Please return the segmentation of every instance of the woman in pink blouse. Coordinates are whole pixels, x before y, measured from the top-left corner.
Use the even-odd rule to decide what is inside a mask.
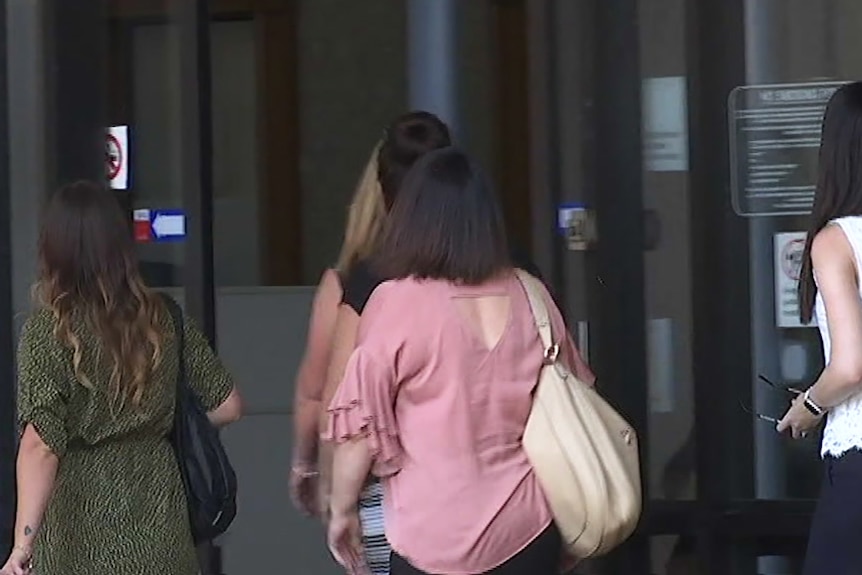
[[[504,226],[496,197],[474,163],[460,150],[445,147],[421,158],[406,177],[387,224],[375,264],[388,280],[374,291],[361,318],[357,344],[329,410],[332,417],[324,439],[336,442],[328,539],[334,556],[351,573],[362,573],[363,563],[357,501],[369,471],[384,480],[386,532],[393,551],[390,575],[419,574],[457,575],[494,574],[550,575],[558,572],[562,545],[547,504],[521,443],[542,361],[542,348],[526,295],[510,264]],[[585,381],[595,380],[569,340],[564,347],[568,364]],[[567,333],[560,313],[546,292],[554,333]]]

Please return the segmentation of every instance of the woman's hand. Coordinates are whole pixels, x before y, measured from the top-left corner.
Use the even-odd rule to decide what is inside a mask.
[[[777,426],[777,431],[781,433],[789,429],[794,439],[805,437],[809,431],[817,427],[823,416],[816,416],[807,409],[804,404],[804,398],[800,393],[793,401],[791,406],[786,413]]]
[[[32,566],[31,562],[32,554],[30,551],[25,549],[20,546],[15,546],[12,550],[8,559],[0,572],[0,575],[29,575],[32,571]]]
[[[367,564],[362,543],[362,534],[358,509],[346,514],[331,514],[328,523],[328,543],[330,551],[335,559],[346,571],[348,575],[371,575]]]
[[[318,516],[320,513],[319,496],[320,491],[319,480],[319,474],[313,466],[306,464],[296,464],[291,468],[290,479],[290,495],[293,502],[297,509],[307,516]]]

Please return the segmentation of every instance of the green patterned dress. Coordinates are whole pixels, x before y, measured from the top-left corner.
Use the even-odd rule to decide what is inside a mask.
[[[54,320],[49,311],[39,310],[28,319],[21,336],[18,357],[19,383],[18,410],[21,429],[30,422],[60,461],[54,492],[35,542],[34,571],[36,575],[195,575],[198,568],[187,515],[185,498],[176,460],[166,438],[172,426],[178,365],[177,347],[170,316],[165,312],[161,327],[166,335],[162,360],[139,407],[113,412],[106,388],[110,375],[110,362],[99,359],[98,344],[79,318],[73,318],[74,331],[84,343],[83,371],[93,383],[94,392],[84,387],[74,378],[71,350],[63,346],[53,334]],[[217,407],[227,398],[233,387],[232,379],[211,350],[204,336],[190,321],[185,323],[185,350],[187,379],[208,410]]]

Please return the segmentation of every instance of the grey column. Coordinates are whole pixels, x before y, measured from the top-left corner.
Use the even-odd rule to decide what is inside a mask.
[[[786,407],[786,399],[756,381],[760,372],[781,379],[781,369],[779,357],[782,340],[780,330],[775,324],[774,261],[773,237],[779,228],[775,217],[754,217],[749,220],[749,242],[752,360],[753,399],[757,410],[762,413],[781,414]],[[745,0],[745,15],[746,83],[755,85],[780,82],[782,78],[780,63],[776,59],[781,40],[775,16],[779,10],[784,9],[779,0]],[[755,494],[758,499],[784,499],[787,493],[787,472],[783,438],[770,426],[757,423],[755,427]],[[761,557],[758,561],[758,572],[771,575],[788,572],[790,565],[783,557]]]
[[[787,399],[756,382],[759,372],[780,380],[781,374],[778,352],[781,342],[779,329],[775,324],[773,237],[778,228],[774,217],[756,217],[749,220],[750,242],[750,273],[752,340],[752,380],[755,386],[753,395],[756,409],[763,413],[782,413]],[[746,33],[746,79],[749,84],[775,83],[781,80],[780,67],[773,57],[780,40],[776,29],[773,9],[777,9],[773,0],[745,0]],[[782,498],[786,492],[786,472],[782,438],[770,426],[757,424],[755,428],[756,497],[769,499]]]
[[[11,543],[15,491],[14,478],[16,433],[14,422],[14,341],[30,307],[29,289],[36,274],[36,249],[39,215],[46,187],[45,119],[44,50],[45,25],[43,0],[6,0],[2,8],[3,46],[6,50],[2,66],[4,78],[0,85],[4,93],[0,98],[2,113],[8,115],[8,121],[0,121],[0,154],[0,179],[5,187],[0,221],[5,236],[0,247],[3,251],[0,262],[10,268],[0,271],[4,285],[0,289],[0,329],[7,330],[0,337],[0,458],[0,552],[6,553]]]
[[[44,43],[46,32],[43,0],[6,0],[7,64],[8,68],[9,138],[14,144],[10,149],[11,230],[13,297],[16,333],[30,307],[30,287],[35,279],[37,254],[36,249],[40,211],[49,187],[47,175],[49,168],[45,136],[47,107],[44,62],[46,57]]]
[[[407,42],[408,48],[407,69],[409,108],[424,110],[437,114],[454,132],[459,128],[457,67],[458,29],[458,0],[407,0]]]

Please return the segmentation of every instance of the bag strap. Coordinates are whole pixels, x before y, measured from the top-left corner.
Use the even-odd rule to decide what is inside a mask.
[[[184,325],[183,312],[178,303],[170,296],[162,293],[161,296],[170,314],[174,328],[178,352],[178,383],[182,385],[185,380],[184,373],[185,369],[184,354]]]
[[[525,271],[520,269],[516,269],[516,274],[524,289],[529,301],[530,306],[544,349],[544,354],[546,363],[554,363],[559,355],[560,349],[559,344],[554,342],[551,326],[549,312],[543,296],[540,281]]]

